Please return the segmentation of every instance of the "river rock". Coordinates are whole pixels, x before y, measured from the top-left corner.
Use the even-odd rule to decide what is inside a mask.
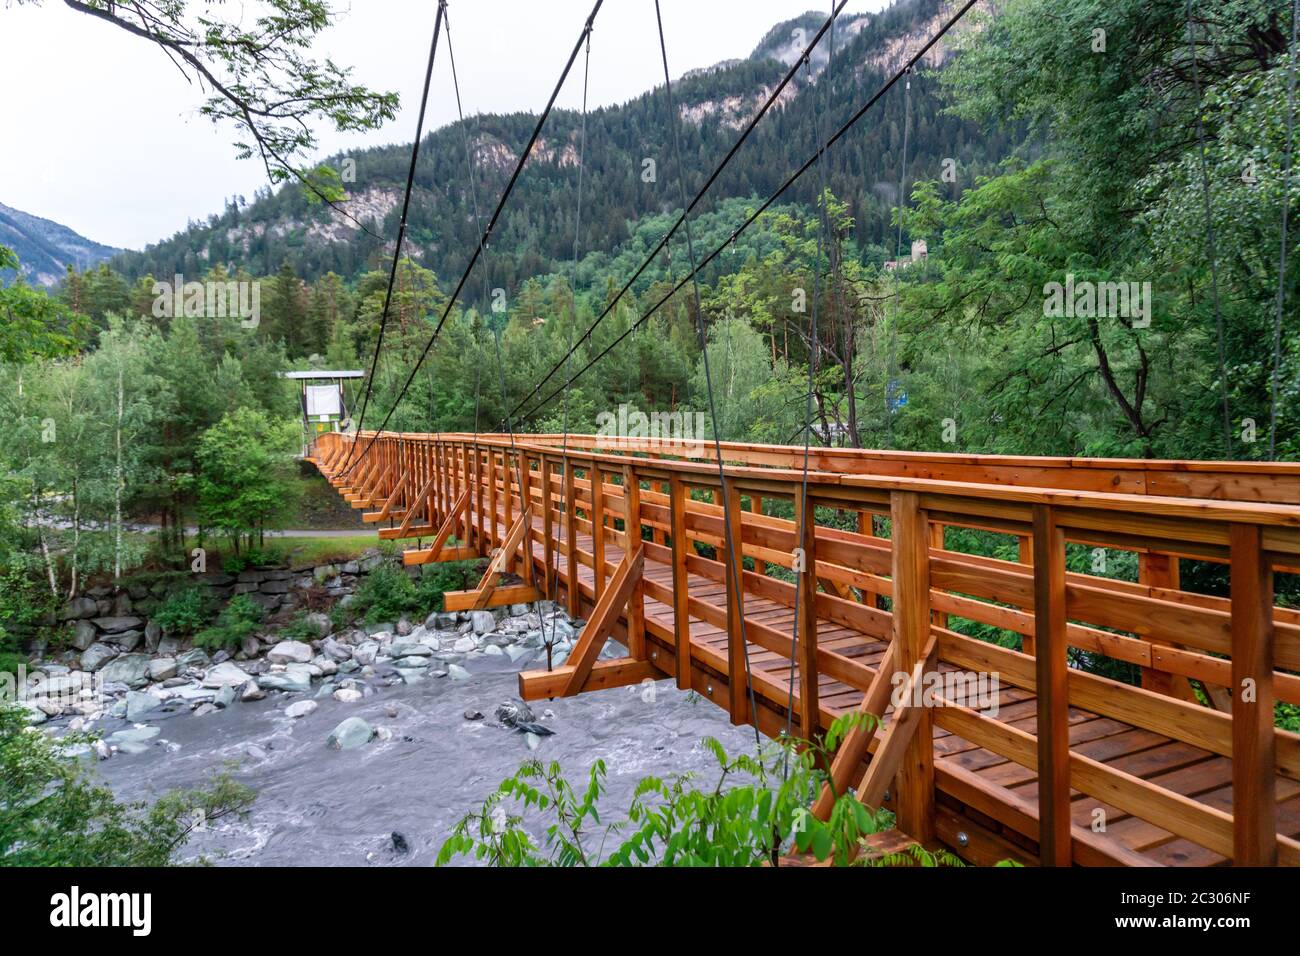
[[[358,689],[350,688],[340,688],[334,691],[332,695],[335,700],[344,703],[354,703],[360,701],[363,697],[363,693]]]
[[[504,653],[499,645],[492,644],[483,648],[483,653],[487,656],[503,656]]]
[[[297,641],[282,641],[269,651],[267,655],[268,660],[277,663],[300,663],[304,664],[310,662],[313,656],[311,645]]]
[[[103,643],[94,643],[80,655],[80,665],[83,670],[91,672],[97,671],[118,655],[118,649]]]
[[[353,716],[346,719],[336,726],[327,739],[327,745],[331,748],[337,750],[345,750],[362,746],[370,742],[375,733],[371,725],[362,718]]]
[[[312,700],[301,700],[293,703],[286,707],[284,713],[289,717],[296,719],[308,716],[317,709],[318,705],[316,701]]]
[[[102,668],[101,675],[105,682],[120,682],[133,689],[144,686],[147,682],[147,673],[150,658],[145,654],[129,653],[118,656]]]
[[[236,687],[228,684],[220,688],[215,695],[213,702],[216,706],[223,709],[230,706],[234,701],[236,697]]]
[[[473,651],[478,647],[473,638],[466,636],[458,639],[454,644],[452,649],[457,653],[468,653]]]
[[[320,649],[323,654],[338,662],[350,660],[353,656],[353,650],[345,644],[331,637],[327,637],[321,642]]]
[[[238,687],[250,680],[250,675],[237,664],[227,661],[210,668],[202,680],[202,686],[206,688],[220,688],[226,686]]]
[[[126,719],[134,723],[143,719],[146,715],[160,706],[162,702],[159,698],[150,693],[138,691],[132,691],[126,695]]]
[[[265,689],[273,689],[294,692],[306,692],[310,690],[311,684],[311,676],[308,672],[287,670],[283,672],[273,672],[260,675],[257,679],[260,686]]]
[[[157,650],[160,641],[162,637],[162,627],[150,619],[146,624],[144,632],[145,648],[152,652]]]
[[[379,645],[373,641],[365,641],[356,647],[353,654],[353,659],[361,666],[366,666],[373,665],[378,655]]]
[[[149,680],[168,680],[174,678],[179,669],[174,657],[155,657],[149,663]]]
[[[481,635],[490,632],[495,628],[496,623],[496,619],[491,611],[481,610],[471,611],[470,620],[474,634]]]
[[[155,726],[144,726],[120,730],[110,735],[107,739],[107,743],[118,748],[120,752],[131,754],[137,754],[145,752],[149,746],[148,742],[160,734],[160,729]]]
[[[246,703],[264,699],[266,695],[260,686],[257,680],[251,678],[243,687],[240,693],[240,697],[241,701]]]
[[[422,643],[394,642],[390,648],[389,653],[392,658],[427,657],[433,654],[434,648]]]
[[[447,674],[455,681],[465,680],[470,678],[470,672],[460,665],[454,664],[448,664],[447,669]]]
[[[210,665],[211,661],[206,651],[200,648],[194,648],[176,656],[178,666],[182,668],[206,668]]]
[[[240,650],[246,658],[254,658],[258,656],[261,650],[261,642],[256,636],[248,635],[241,640]]]

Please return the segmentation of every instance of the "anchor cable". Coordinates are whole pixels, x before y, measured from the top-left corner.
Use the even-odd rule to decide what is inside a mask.
[[[717,413],[708,356],[708,344],[689,216],[684,214],[685,240],[692,270],[694,304],[713,433],[713,439],[723,500],[724,543],[727,553],[726,566],[731,599],[738,610],[743,608],[743,559],[742,542],[735,539],[732,523],[732,501],[720,443]],[[674,103],[659,0],[654,0],[665,83],[665,92],[669,111],[680,196],[684,209],[686,204],[685,175],[680,146],[679,119]],[[737,615],[740,639],[744,653],[745,675],[755,737],[756,749],[761,747],[758,717],[744,616],[742,610]],[[736,532],[740,529],[741,516],[736,516]],[[689,642],[689,634],[678,636]],[[740,506],[738,494],[736,508]]]
[[[446,14],[446,0],[440,0],[435,18],[434,30],[429,53],[417,121],[393,257],[381,313],[379,330],[356,429],[359,435],[366,414],[384,338],[391,300],[399,264],[416,170],[433,69],[440,36]],[[348,466],[356,447],[355,440],[349,448],[349,454],[343,465]]]

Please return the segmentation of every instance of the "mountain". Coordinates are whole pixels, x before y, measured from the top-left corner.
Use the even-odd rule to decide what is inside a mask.
[[[680,190],[666,100],[661,86],[620,105],[593,110],[587,117],[581,212],[577,207],[581,115],[570,110],[553,112],[492,237],[486,260],[487,288],[512,288],[524,279],[562,269],[578,253],[607,253],[630,239],[636,221],[680,207]],[[409,144],[397,144],[331,157],[325,162],[345,174],[346,214],[309,198],[296,184],[230,200],[225,210],[137,253],[123,253],[113,265],[128,276],[200,275],[217,262],[265,276],[287,264],[306,280],[332,271],[350,279],[382,265],[390,252],[409,161]],[[728,197],[766,197],[904,61],[953,10],[949,0],[902,0],[878,14],[845,16],[837,20],[833,66],[827,73],[825,53],[814,59],[812,78],[801,72],[712,188],[699,213],[713,211]],[[924,72],[912,78],[906,169],[903,154],[905,99],[900,83],[827,155],[823,169],[811,171],[781,199],[786,202],[814,202],[819,180],[850,205],[862,243],[892,250],[897,238],[891,217],[903,180],[938,179],[945,159],[955,159],[965,181],[990,169],[1020,142],[1016,129],[979,129],[945,113],[937,80]],[[474,207],[487,219],[535,122],[534,114],[478,115],[428,133],[422,144],[404,252],[445,279],[460,274],[479,237]],[[812,12],[774,26],[750,57],[688,72],[673,83],[688,196],[698,188],[798,55],[800,29],[811,39],[826,15]],[[925,65],[941,66],[949,48],[940,43]],[[475,185],[472,191],[467,176],[466,148],[473,157]]]
[[[24,278],[29,283],[49,286],[56,284],[64,278],[68,264],[81,271],[119,254],[122,250],[95,242],[58,223],[29,214],[0,203],[0,244],[12,248],[18,257]],[[13,279],[13,270],[1,270],[0,283],[7,283]]]

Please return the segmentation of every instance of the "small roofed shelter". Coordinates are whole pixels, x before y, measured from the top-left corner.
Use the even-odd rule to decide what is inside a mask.
[[[347,432],[351,426],[349,406],[345,386],[345,381],[364,378],[363,370],[309,370],[282,372],[279,377],[301,382],[301,404],[303,420],[303,456],[319,435],[329,432]]]

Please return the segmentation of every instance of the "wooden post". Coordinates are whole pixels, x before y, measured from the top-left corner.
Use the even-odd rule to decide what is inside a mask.
[[[1273,571],[1261,547],[1261,528],[1257,525],[1231,524],[1230,531],[1232,703],[1233,859],[1234,865],[1277,866],[1278,860],[1275,782],[1276,778],[1276,740],[1274,726]]]
[[[938,523],[931,523],[929,527],[929,545],[931,549],[940,550],[945,550],[945,526]],[[948,614],[940,611],[931,611],[932,622],[937,626],[947,628],[949,620]]]
[[[673,583],[674,627],[677,687],[684,690],[691,688],[691,667],[688,580],[686,561],[689,545],[686,529],[686,492],[680,477],[674,472],[669,483]]]
[[[567,612],[571,618],[577,618],[581,610],[579,580],[579,568],[577,548],[576,509],[576,492],[574,467],[572,458],[564,457],[565,534],[567,579],[566,588]]]
[[[1071,862],[1070,776],[1068,671],[1066,653],[1066,626],[1065,541],[1051,507],[1036,504],[1033,509],[1034,605],[1036,665],[1038,778],[1040,840],[1039,857],[1042,866],[1069,866]]]
[[[638,477],[631,465],[625,465],[623,469],[625,517],[625,537],[624,560],[628,559],[642,547],[641,529],[640,486]],[[629,596],[626,610],[628,646],[630,656],[635,660],[646,660],[644,609],[644,587],[639,575]]]
[[[600,468],[594,464],[588,471],[592,506],[590,515],[593,528],[593,539],[594,591],[597,603],[604,591],[605,577],[604,516],[603,477]]]
[[[758,495],[750,495],[750,512],[756,514],[763,515],[763,498]],[[767,575],[767,563],[761,560],[755,559],[755,572],[760,575]]]
[[[819,732],[819,696],[818,691],[816,598],[817,594],[815,506],[810,496],[802,489],[796,503],[797,546],[802,550],[802,569],[797,578],[799,614],[798,623],[798,665],[800,686],[800,737],[806,741],[814,741]]]
[[[749,723],[747,691],[747,668],[744,630],[743,557],[741,493],[733,482],[724,479],[722,492],[725,496],[724,523],[727,531],[721,556],[724,562],[727,604],[729,709],[733,725]],[[728,536],[730,540],[730,554],[726,550]]]
[[[873,514],[868,511],[858,511],[857,516],[857,530],[860,535],[875,538],[875,532]],[[862,600],[865,605],[875,608],[879,607],[878,592],[864,588],[862,588]]]
[[[496,549],[498,542],[498,512],[496,466],[496,450],[489,445],[486,450],[487,458],[488,519],[487,530],[489,551]]]
[[[1173,555],[1156,552],[1139,553],[1138,582],[1150,587],[1179,590],[1179,558]],[[1142,667],[1141,672],[1141,686],[1145,689],[1192,702],[1199,702],[1187,678],[1154,668]],[[1151,639],[1151,643],[1168,645],[1172,642]]]
[[[553,566],[555,554],[552,490],[553,471],[551,460],[543,453],[539,463],[542,508],[544,569],[543,576],[544,598],[550,601],[552,594],[559,594],[554,590],[555,570]]]
[[[533,528],[528,511],[530,504],[530,462],[525,452],[518,452],[519,483],[518,490],[520,502],[519,513],[522,519],[528,518],[524,528],[522,545],[523,567],[521,576],[530,584],[535,584],[532,543],[533,539]],[[507,519],[506,528],[513,524],[511,517],[512,511],[511,498],[508,493],[506,497]],[[505,565],[508,572],[514,573],[513,558]],[[510,470],[505,469],[506,481],[510,481]]]
[[[923,665],[931,626],[929,593],[930,589],[928,520],[916,492],[891,492],[892,616],[897,665],[900,672],[910,674],[919,663]],[[917,726],[909,741],[896,780],[896,817],[899,830],[924,843],[934,837],[934,784],[932,715],[927,708],[918,707]]]
[[[1033,548],[1031,538],[1027,536],[1020,536],[1018,540],[1019,563],[1033,567]],[[1036,652],[1034,637],[1033,633],[1022,633],[1022,652],[1032,657]]]

